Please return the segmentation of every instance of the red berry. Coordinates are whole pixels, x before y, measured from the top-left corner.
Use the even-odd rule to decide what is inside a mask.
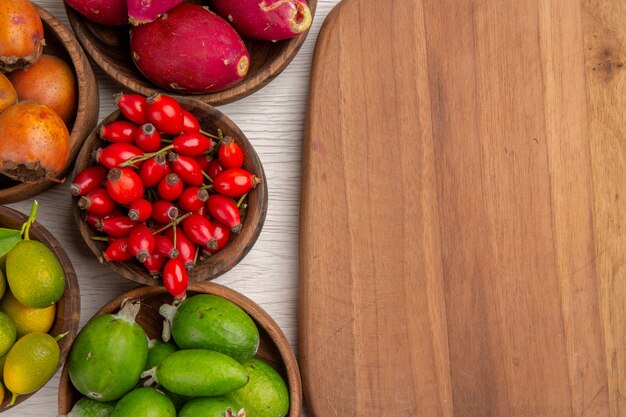
[[[239,209],[234,201],[218,194],[212,194],[207,201],[207,207],[210,214],[217,220],[230,228],[235,233],[239,233],[242,227]]]
[[[192,242],[203,247],[210,249],[215,249],[217,246],[217,240],[214,234],[214,227],[206,217],[193,213],[189,217],[182,221],[183,230]]]
[[[126,121],[121,120],[113,122],[107,125],[103,125],[100,130],[100,136],[104,139],[110,142],[115,143],[132,143],[133,141],[136,130],[138,130],[136,125]]]
[[[173,220],[177,218],[179,214],[178,208],[172,203],[169,201],[159,200],[154,202],[152,206],[152,218],[158,223],[169,223]]]
[[[152,204],[147,200],[142,198],[136,200],[131,203],[129,207],[128,216],[131,220],[139,222],[144,222],[148,220],[151,216],[152,212]]]
[[[214,179],[213,185],[215,191],[225,196],[233,198],[237,198],[249,192],[255,186],[261,182],[261,180],[244,169],[235,168],[223,171]]]
[[[79,173],[77,174],[72,183],[70,189],[71,194],[74,196],[84,195],[96,188],[102,186],[106,179],[107,174],[107,170],[100,166],[92,166],[84,169]]]
[[[208,191],[204,189],[197,187],[190,187],[185,189],[182,194],[178,200],[178,206],[182,209],[186,211],[194,211],[202,207],[209,197]]]
[[[115,238],[128,236],[133,228],[137,224],[126,216],[120,215],[121,216],[116,216],[104,218],[97,224],[97,229],[104,232],[106,234],[111,237],[115,237]]]
[[[78,204],[79,208],[86,211],[91,214],[104,216],[112,212],[115,208],[115,203],[104,188],[96,188],[79,199]]]
[[[146,123],[136,130],[134,136],[134,141],[136,146],[140,149],[145,152],[155,152],[160,149],[161,143],[161,137],[155,126],[150,123]]]
[[[180,197],[183,191],[184,187],[183,183],[179,177],[176,173],[173,173],[168,175],[161,180],[158,185],[157,191],[160,198],[164,200],[171,201],[175,200]]]
[[[204,154],[196,157],[195,158],[196,161],[203,172],[208,173],[209,168],[212,157],[208,155]]]
[[[168,157],[172,170],[187,184],[195,186],[199,186],[203,184],[204,180],[201,169],[196,161],[193,157],[178,154],[174,152],[169,152]]]
[[[171,227],[164,232],[165,236],[174,242],[179,253],[177,259],[181,259],[184,263],[186,270],[191,271],[195,265],[195,261],[197,248],[181,228],[175,227]]]
[[[156,276],[160,274],[163,267],[168,258],[167,258],[156,253],[153,253],[143,264],[146,268],[150,275]]]
[[[138,94],[117,94],[115,97],[115,103],[119,108],[122,114],[131,121],[139,125],[145,124],[147,121],[147,101],[145,97]]]
[[[210,150],[213,145],[213,141],[209,138],[199,133],[193,133],[181,135],[173,140],[172,145],[174,151],[180,154],[188,156],[198,156],[203,154]]]
[[[229,240],[230,236],[230,228],[227,226],[217,221],[212,221],[214,228],[214,234],[217,241],[217,248],[212,250],[213,249],[204,249],[210,254],[216,253],[221,250],[225,247]]]
[[[221,145],[218,151],[218,158],[221,165],[226,169],[241,168],[244,161],[243,152],[240,146],[236,143],[232,137],[226,136],[223,140]]]
[[[109,169],[113,169],[133,157],[139,156],[143,156],[144,154],[140,149],[130,144],[124,143],[114,143],[103,148],[99,148],[95,154],[95,159],[97,163]]]
[[[154,251],[155,245],[155,239],[150,229],[145,224],[137,224],[130,233],[128,237],[128,247],[131,254],[136,257],[139,262],[142,263],[146,261]]]
[[[139,173],[144,187],[149,188],[155,186],[167,175],[171,172],[169,165],[166,160],[166,156],[162,154],[159,154],[145,161],[141,166]]]
[[[222,172],[224,171],[224,169],[221,165],[217,159],[212,159],[214,160],[209,161],[209,165],[207,170],[206,171],[210,178],[213,180]]]
[[[197,132],[200,130],[200,125],[196,117],[185,109],[183,109],[183,124],[182,133],[187,134]]]
[[[167,260],[163,272],[163,281],[165,287],[170,294],[176,298],[184,298],[188,285],[188,275],[182,260],[178,258]]]
[[[193,213],[195,213],[201,216],[209,218],[208,217],[208,211],[205,205],[203,205],[203,206],[193,211]]]
[[[147,100],[147,115],[148,121],[154,125],[159,131],[171,134],[181,134],[183,127],[183,115],[182,108],[176,100],[169,96],[158,94],[150,96]]]
[[[118,203],[123,205],[127,205],[138,199],[142,198],[144,193],[144,188],[140,177],[136,172],[129,168],[114,168],[109,173],[107,177],[106,187],[110,197]]]
[[[124,215],[119,209],[116,208],[108,214],[104,216],[86,212],[85,221],[94,229],[99,230],[100,223],[105,219],[110,217],[114,217]]]
[[[162,235],[155,235],[155,254],[169,258],[173,259],[177,257],[179,253],[171,239],[166,236]]]
[[[130,252],[128,246],[128,242],[127,238],[119,238],[109,243],[109,245],[103,254],[103,258],[108,262],[122,262],[127,261],[133,258],[133,256]]]

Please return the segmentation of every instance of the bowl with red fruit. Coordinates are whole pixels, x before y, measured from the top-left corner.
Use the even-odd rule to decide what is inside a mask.
[[[184,292],[188,283],[213,279],[231,269],[249,252],[261,232],[267,209],[267,190],[264,171],[258,156],[241,130],[222,112],[200,101],[157,94],[146,98],[137,94],[121,94],[116,97],[117,110],[103,119],[87,139],[77,159],[71,188],[74,215],[81,234],[89,248],[99,259],[125,278],[148,285],[164,285],[175,297]]]
[[[317,0],[212,0],[202,1],[164,0],[147,2],[143,0],[64,0],[69,21],[86,52],[103,71],[129,90],[146,95],[158,92],[179,95],[194,94],[197,99],[213,105],[225,104],[242,98],[260,89],[280,74],[295,57],[306,38],[316,10]]]

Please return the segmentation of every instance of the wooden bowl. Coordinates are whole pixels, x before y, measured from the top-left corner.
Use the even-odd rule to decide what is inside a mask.
[[[259,306],[250,299],[235,291],[214,283],[196,283],[189,287],[188,295],[199,293],[213,294],[229,300],[247,312],[255,322],[259,330],[260,336],[260,345],[256,357],[268,362],[279,372],[287,384],[290,396],[290,406],[289,417],[300,417],[302,412],[302,388],[299,368],[294,354],[284,334],[274,320]],[[140,299],[142,305],[136,321],[144,328],[149,338],[159,338],[161,334],[163,319],[158,312],[160,306],[165,303],[171,303],[174,299],[162,288],[142,286],[119,296],[107,304],[96,313],[94,317],[117,312],[125,298]],[[68,413],[81,396],[79,392],[74,388],[69,378],[67,366],[64,366],[59,384],[58,411],[61,416]]]
[[[46,44],[43,53],[60,57],[73,67],[77,80],[78,99],[77,112],[74,120],[68,127],[70,134],[70,156],[64,170],[55,178],[62,179],[68,174],[75,159],[85,139],[97,123],[99,112],[99,103],[97,83],[92,69],[73,33],[50,13],[33,2],[42,19]],[[0,174],[0,204],[6,204],[26,199],[35,195],[54,185],[54,181],[45,181],[36,184],[20,183]]]
[[[176,96],[175,92],[163,90],[143,76],[134,64],[130,55],[129,36],[129,26],[110,27],[97,24],[88,20],[65,4],[69,22],[86,52],[91,58],[102,70],[119,83],[130,90],[147,96],[157,92],[161,92]],[[290,40],[275,42],[253,40],[243,38],[250,55],[250,67],[248,75],[238,84],[226,90],[210,94],[194,95],[195,98],[211,105],[221,105],[241,99],[259,90],[281,73],[296,55],[308,35],[308,31]],[[308,0],[308,5],[314,17],[318,0]]]
[[[44,243],[53,253],[59,261],[65,273],[66,288],[63,297],[57,302],[55,319],[49,334],[55,336],[69,332],[59,343],[60,351],[60,367],[64,362],[77,333],[80,316],[80,293],[77,278],[73,267],[61,244],[42,226],[36,221],[30,228],[29,235],[31,239]],[[8,207],[0,206],[0,227],[4,228],[19,229],[28,217],[21,213]],[[22,403],[33,394],[18,397],[14,406],[7,408],[10,396],[0,406],[0,413],[12,410],[18,404]]]
[[[259,158],[252,146],[241,130],[226,115],[209,105],[190,98],[179,97],[178,100],[181,105],[197,117],[203,130],[211,132],[221,129],[224,134],[233,137],[242,148],[244,155],[244,168],[263,180],[248,195],[248,207],[242,220],[243,228],[239,234],[231,234],[231,240],[225,248],[197,264],[189,274],[189,282],[195,282],[214,279],[234,267],[249,251],[256,241],[262,229],[266,215],[268,200],[265,174]],[[108,144],[97,135],[101,126],[112,122],[123,116],[117,111],[104,118],[88,137],[76,161],[75,174],[87,167],[95,164],[93,156],[97,149]],[[127,262],[109,262],[108,265],[116,272],[126,278],[146,285],[162,285],[162,279],[152,277],[142,265],[135,260]],[[103,262],[102,255],[107,246],[105,242],[92,240],[91,236],[102,236],[102,234],[91,228],[82,217],[82,211],[77,207],[78,197],[73,197],[74,216],[82,236],[90,250]]]

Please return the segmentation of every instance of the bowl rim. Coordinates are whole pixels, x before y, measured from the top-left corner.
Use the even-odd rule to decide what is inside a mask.
[[[101,53],[85,25],[85,18],[73,9],[64,1],[65,9],[70,25],[84,49],[94,63],[108,76],[127,89],[133,92],[145,95],[160,93],[166,94],[176,97],[193,97],[198,100],[211,105],[216,106],[232,103],[250,95],[264,87],[280,74],[288,66],[298,53],[307,38],[311,28],[293,38],[282,41],[286,43],[287,47],[279,56],[268,64],[268,69],[260,72],[250,77],[246,76],[243,80],[234,86],[218,92],[206,94],[178,94],[161,88],[147,80],[155,86],[148,88],[138,83],[132,78],[127,77],[118,71],[105,54]],[[307,0],[314,21],[316,12],[318,0]]]
[[[72,344],[77,334],[80,321],[81,305],[81,301],[79,284],[76,273],[70,259],[60,243],[41,223],[35,221],[31,227],[30,234],[33,239],[45,244],[53,253],[57,258],[63,267],[65,277],[66,285],[65,291],[62,297],[65,307],[63,311],[63,320],[62,330],[69,332],[59,343],[60,351],[60,360],[54,374],[62,367],[69,353]],[[4,206],[0,206],[0,217],[7,219],[12,222],[22,223],[26,221],[28,216],[17,210]],[[42,388],[32,393],[19,396],[14,405],[8,408],[0,407],[0,413],[12,410],[20,404],[26,401]],[[56,322],[59,316],[59,308],[55,313],[55,321],[50,331],[56,327]],[[9,399],[5,398],[4,404]],[[65,315],[66,311],[69,315]]]
[[[61,181],[69,174],[80,150],[87,137],[87,135],[97,123],[99,111],[99,94],[95,75],[87,57],[73,32],[51,13],[37,3],[33,3],[44,25],[44,37],[52,36],[57,39],[59,44],[63,47],[70,59],[67,63],[71,65],[76,78],[78,97],[77,109],[70,134],[70,155],[64,168],[55,178]],[[0,205],[24,200],[34,196],[55,185],[55,181],[44,181],[35,184],[20,183],[7,188],[0,189]],[[47,53],[44,46],[43,54]]]
[[[262,180],[250,193],[255,199],[257,209],[253,211],[249,209],[243,224],[243,228],[237,237],[241,251],[231,253],[234,249],[232,236],[228,246],[213,256],[213,264],[218,265],[213,272],[198,270],[190,273],[190,281],[199,282],[212,280],[229,271],[242,261],[258,240],[265,222],[268,206],[268,191],[267,180],[262,163],[251,142],[234,122],[220,110],[208,104],[190,97],[176,97],[177,101],[185,108],[196,106],[222,122],[234,132],[235,139],[242,147],[250,159],[250,165],[255,168],[253,173]],[[83,239],[91,251],[101,263],[105,263],[115,272],[127,279],[141,284],[153,286],[162,286],[162,280],[151,277],[146,271],[133,261],[123,262],[105,262],[102,257],[103,251],[103,243],[92,240],[90,236],[98,234],[86,222],[82,216],[82,211],[77,206],[78,197],[72,196],[72,207],[74,218]],[[98,135],[99,130],[102,125],[114,120],[120,116],[118,109],[102,119],[87,138],[77,158],[73,177],[77,174],[78,170],[94,164],[83,164],[83,160],[93,161],[90,152],[93,145],[103,142]],[[256,223],[249,223],[249,216],[258,217]]]
[[[276,347],[286,372],[290,399],[289,417],[300,417],[302,412],[303,397],[301,375],[295,354],[285,334],[271,316],[264,309],[251,299],[231,288],[211,282],[192,283],[187,291],[198,293],[213,294],[227,299],[243,309],[255,322],[259,326],[265,330]],[[117,296],[104,305],[90,318],[88,322],[97,317],[118,310],[125,299],[140,299],[169,293],[162,287],[140,286]],[[71,387],[67,367],[64,363],[59,383],[58,394],[58,412],[62,415],[70,411],[72,405],[69,404],[65,394]]]

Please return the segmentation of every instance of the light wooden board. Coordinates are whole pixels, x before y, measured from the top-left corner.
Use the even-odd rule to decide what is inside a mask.
[[[621,83],[622,71],[626,10],[619,2],[566,0],[490,1],[448,0],[346,0],[330,14],[319,37],[313,68],[305,143],[300,240],[301,267],[300,318],[301,360],[306,395],[316,417],[339,415],[380,416],[411,415],[440,416],[597,416],[622,415],[626,410],[619,388],[624,385],[624,240],[614,228],[623,222],[624,208],[613,208],[622,188],[624,124]]]

